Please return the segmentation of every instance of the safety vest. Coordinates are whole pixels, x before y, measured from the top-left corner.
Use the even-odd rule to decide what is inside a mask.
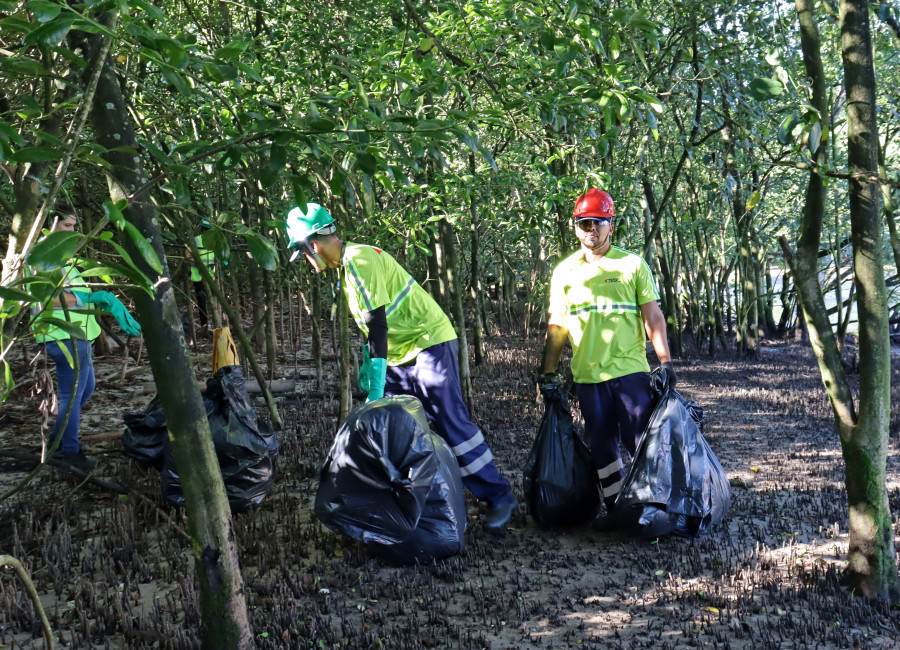
[[[364,317],[365,313],[384,306],[388,328],[388,366],[401,365],[413,359],[424,349],[456,338],[456,333],[451,323],[435,301],[391,255],[375,247],[360,244],[346,243],[341,261],[341,282],[348,300],[350,312],[361,331],[368,337],[368,329]]]
[[[646,336],[640,306],[660,299],[650,268],[641,257],[617,247],[611,247],[596,264],[586,263],[580,250],[562,261],[553,272],[550,288],[549,314],[565,323],[573,350],[571,368],[574,380],[579,383],[597,383],[637,372],[649,372],[649,365],[646,356]]]
[[[215,263],[215,255],[212,251],[203,247],[203,235],[195,237],[195,239],[200,255],[201,261],[206,268],[212,270]],[[202,281],[202,277],[198,269],[195,264],[191,264],[191,282],[198,282]]]
[[[74,306],[68,306],[65,311],[62,307],[45,308],[40,311],[32,326],[37,342],[41,343],[58,340],[65,340],[71,338],[69,332],[57,326],[41,321],[49,317],[68,321],[77,324],[83,332],[85,340],[92,341],[98,337],[101,331],[100,327],[92,313],[76,313],[82,310],[91,309],[90,305],[86,302],[91,292],[84,284],[84,280],[77,268],[73,264],[62,268],[64,292],[74,294],[78,300],[78,304]]]

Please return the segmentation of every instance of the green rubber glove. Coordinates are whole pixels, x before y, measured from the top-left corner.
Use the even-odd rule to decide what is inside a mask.
[[[384,392],[386,380],[387,360],[383,358],[372,358],[370,361],[370,372],[368,390],[367,403],[384,397]]]
[[[371,359],[367,343],[362,345],[362,357],[363,359],[358,372],[358,384],[361,390],[367,391],[369,390],[371,371]]]
[[[107,291],[93,291],[88,298],[87,302],[98,306],[113,315],[116,319],[124,333],[130,336],[136,336],[140,334],[141,330],[140,324],[131,316],[127,309],[118,299],[115,295]]]

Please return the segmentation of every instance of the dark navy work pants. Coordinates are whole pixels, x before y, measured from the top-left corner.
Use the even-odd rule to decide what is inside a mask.
[[[493,505],[504,503],[514,498],[508,481],[501,475],[480,429],[472,423],[462,396],[458,366],[458,341],[452,340],[426,348],[412,361],[401,366],[391,366],[387,368],[385,390],[386,395],[412,395],[420,400],[437,433],[446,441],[453,451],[459,464],[463,483],[476,498]]]
[[[656,397],[649,380],[649,373],[639,372],[612,379],[604,382],[591,384],[575,384],[580,408],[584,418],[586,438],[590,441],[592,457],[598,474],[605,503],[608,509],[612,506],[624,480],[625,467],[619,447],[620,441],[629,454],[633,456],[641,436],[648,423],[655,405]]]

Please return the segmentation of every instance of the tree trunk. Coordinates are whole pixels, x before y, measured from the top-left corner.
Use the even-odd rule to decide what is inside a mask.
[[[900,276],[900,235],[898,232],[895,217],[895,210],[893,201],[892,188],[886,184],[881,184],[884,217],[888,225],[890,242],[893,258],[895,268]],[[884,146],[879,147],[879,176],[883,179],[887,177],[884,156],[884,150],[888,145],[887,141]]]
[[[310,296],[311,310],[310,319],[312,334],[311,355],[315,365],[316,379],[317,390],[322,390],[323,382],[322,339],[321,322],[322,318],[321,301],[321,283],[319,274],[316,274],[311,277],[311,298]]]
[[[140,290],[133,293],[138,310],[152,368],[167,422],[177,469],[182,481],[202,614],[202,639],[204,648],[252,648],[254,642],[249,623],[228,501],[212,442],[203,401],[197,388],[172,285],[167,279],[168,271],[157,219],[151,202],[137,199],[124,211],[125,216],[147,239],[162,262],[162,274],[153,271],[127,236],[121,241],[151,280],[159,281],[152,295]],[[98,140],[109,152],[103,155],[111,165],[107,178],[111,198],[115,201],[125,198],[145,181],[140,159],[128,152],[140,148],[112,65],[104,61],[91,118]],[[96,58],[102,35],[74,32],[70,37]]]
[[[469,365],[467,335],[462,297],[463,293],[457,277],[456,245],[453,226],[445,219],[441,219],[438,223],[444,252],[446,267],[443,272],[446,277],[451,320],[456,330],[459,345],[458,356],[460,380],[463,398],[470,412],[473,413],[471,376]]]
[[[267,373],[269,381],[275,379],[277,367],[277,335],[275,319],[275,307],[280,304],[279,296],[276,290],[271,273],[267,271],[263,270],[264,288],[266,299],[266,326],[265,330]]]
[[[847,465],[847,486],[850,509],[850,542],[848,558],[848,581],[866,597],[900,600],[900,581],[895,556],[891,516],[886,485],[886,470],[890,417],[890,345],[883,257],[883,232],[879,206],[879,186],[869,179],[878,175],[878,148],[875,79],[868,7],[866,0],[840,0],[842,58],[847,99],[848,162],[850,173],[868,176],[865,181],[855,177],[848,182],[855,279],[859,320],[859,411],[856,426],[841,432],[842,449]]]
[[[482,318],[484,295],[481,279],[481,270],[479,254],[478,210],[474,194],[470,201],[470,211],[471,215],[470,234],[471,257],[470,270],[470,292],[473,302],[473,320],[472,324],[473,332],[474,362],[475,366],[481,365],[484,361],[485,356],[484,343],[484,323]],[[469,153],[469,165],[470,173],[474,176],[476,172],[474,153]]]

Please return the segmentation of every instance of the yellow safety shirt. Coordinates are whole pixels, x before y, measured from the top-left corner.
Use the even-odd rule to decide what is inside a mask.
[[[640,306],[660,299],[650,268],[641,257],[617,247],[611,247],[595,265],[584,261],[582,250],[577,252],[562,261],[553,272],[550,288],[549,314],[565,324],[573,351],[571,366],[574,381],[581,383],[597,383],[637,372],[649,372],[649,365],[646,356],[646,337]]]
[[[456,333],[451,323],[435,301],[392,256],[376,247],[348,242],[345,246],[341,262],[341,282],[348,299],[350,312],[362,332],[368,337],[368,329],[364,317],[365,313],[384,306],[388,328],[388,346],[387,361],[390,366],[402,365],[412,360],[424,349],[456,338]]]

